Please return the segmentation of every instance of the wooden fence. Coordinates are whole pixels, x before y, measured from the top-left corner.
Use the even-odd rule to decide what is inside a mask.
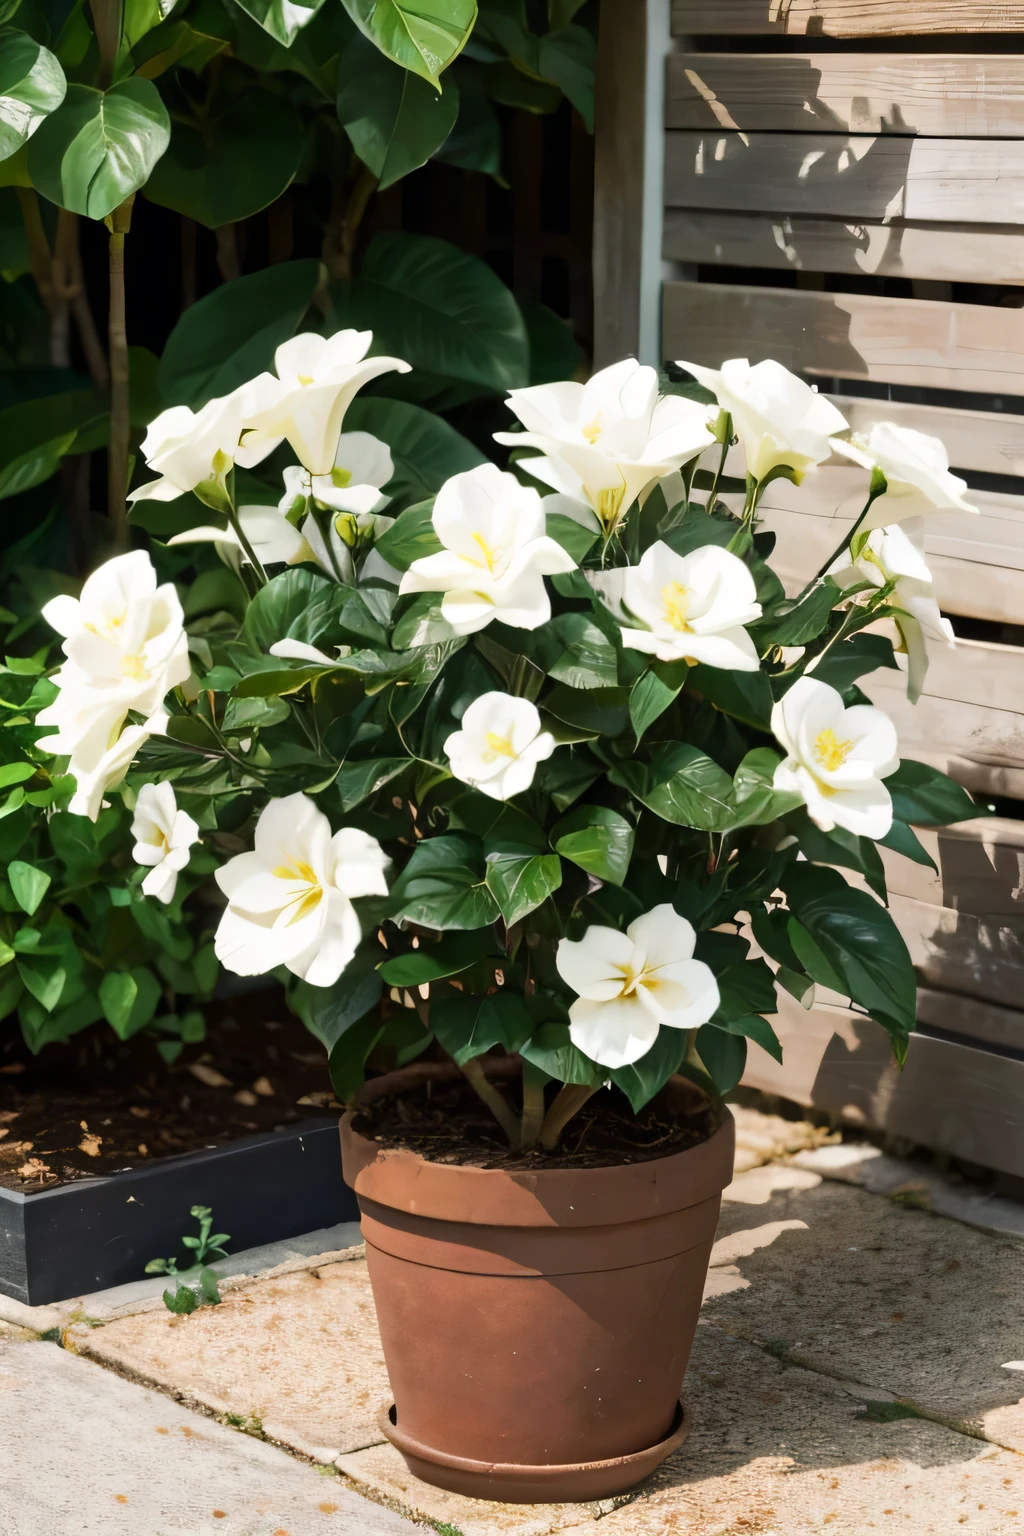
[[[927,546],[943,609],[966,639],[934,659],[920,705],[909,706],[897,674],[874,674],[864,688],[896,720],[904,753],[938,764],[984,799],[998,798],[1000,815],[925,837],[939,865],[939,876],[887,855],[893,910],[919,967],[919,1030],[903,1075],[887,1064],[885,1039],[835,999],[821,998],[810,1014],[784,1004],[782,1068],[752,1048],[747,1082],[900,1132],[1017,1175],[1024,1173],[1024,685],[1024,5],[959,0],[671,0],[672,43],[651,62],[651,29],[670,0],[612,0],[601,53],[605,79],[616,74],[615,56],[647,59],[644,77],[606,87],[597,129],[596,349],[600,357],[640,341],[636,287],[614,294],[608,272],[644,282],[643,227],[603,213],[615,200],[600,178],[614,163],[610,141],[633,145],[635,183],[663,156],[665,205],[659,254],[671,265],[661,293],[661,355],[717,366],[726,356],[775,357],[828,391],[856,428],[886,417],[941,437],[982,514],[938,513],[928,523]],[[778,536],[776,567],[796,591],[852,523],[863,502],[863,473],[836,462],[796,488],[776,481],[766,497],[766,521]],[[644,114],[664,68],[664,138],[654,155]],[[633,184],[622,189],[626,207],[641,206]],[[625,48],[631,27],[647,39]]]

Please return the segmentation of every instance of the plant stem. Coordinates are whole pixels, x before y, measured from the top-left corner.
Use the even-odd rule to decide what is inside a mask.
[[[112,85],[121,38],[123,15],[121,0],[89,0],[98,49],[99,62],[97,83],[101,90],[106,90]]]
[[[127,542],[126,498],[127,494],[130,427],[129,412],[129,366],[125,311],[125,237],[130,228],[134,194],[106,218],[109,231],[109,288],[110,292],[108,338],[110,366],[110,438],[108,458],[108,510],[113,527],[115,548],[123,549]]]
[[[520,1136],[519,1123],[514,1113],[498,1089],[487,1079],[481,1057],[476,1057],[461,1064],[461,1070],[469,1083],[482,1101],[492,1113],[505,1133],[512,1147],[518,1147]]]
[[[548,1151],[553,1151],[557,1146],[561,1133],[569,1121],[598,1090],[603,1085],[599,1083],[590,1086],[565,1084],[561,1089],[545,1115],[539,1139],[542,1147]]]
[[[527,1071],[525,1062],[522,1083],[522,1111],[519,1132],[519,1148],[525,1150],[534,1146],[540,1137],[546,1110],[544,1088],[544,1083]]]
[[[65,295],[70,304],[89,372],[96,387],[105,393],[110,389],[110,377],[106,355],[97,329],[86,289],[80,247],[80,225],[78,216],[60,209],[58,217],[55,263],[58,254],[62,260],[65,279]]]
[[[16,189],[29,248],[30,266],[33,278],[49,319],[49,360],[54,367],[69,367],[68,340],[68,306],[66,297],[58,290],[55,270],[56,262],[51,252],[43,223],[37,194],[32,188],[18,187]]]
[[[241,547],[261,586],[266,585],[268,580],[265,570],[255,553],[252,545],[244,531],[239,517],[235,508],[233,494],[229,501],[227,512],[228,519],[239,541]]]

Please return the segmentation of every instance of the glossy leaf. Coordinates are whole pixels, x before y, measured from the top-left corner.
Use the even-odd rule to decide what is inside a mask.
[[[211,398],[223,396],[262,371],[272,368],[275,348],[294,334],[309,307],[319,279],[319,262],[313,258],[281,263],[222,285],[186,310],[173,330],[162,355],[158,375],[159,390],[166,404],[188,404],[195,410]]]
[[[499,1045],[509,1052],[517,1052],[529,1037],[533,1026],[532,1018],[522,998],[514,994],[499,991],[485,996],[470,996],[445,1000],[430,1004],[430,1023],[441,1045],[459,1065]]]
[[[417,845],[408,863],[392,887],[393,918],[435,930],[478,929],[493,923],[499,914],[497,903],[485,883],[482,850],[477,840],[456,834],[425,839]]]
[[[552,845],[557,852],[600,880],[620,885],[625,881],[633,851],[634,829],[630,822],[616,811],[601,806],[585,805],[571,811],[556,824],[551,834]]]
[[[608,1077],[608,1069],[593,1062],[572,1044],[567,1023],[543,1023],[519,1049],[522,1057],[554,1079],[565,1084],[594,1085]]]
[[[436,943],[426,944],[379,963],[377,968],[383,980],[390,986],[411,988],[460,974],[489,954],[498,954],[497,946],[492,934],[485,929],[471,933],[452,933]]]
[[[60,106],[67,89],[64,73],[56,56],[26,33],[12,27],[2,26],[0,30],[0,161],[6,160],[26,143],[47,116]]]
[[[687,680],[687,690],[704,697],[725,713],[759,730],[769,732],[773,701],[771,688],[767,675],[762,672],[741,672],[700,665],[693,668]]]
[[[897,770],[884,781],[892,797],[894,816],[902,822],[923,826],[942,826],[991,814],[986,807],[976,804],[967,791],[946,775],[928,765],[905,758]]]
[[[259,24],[265,32],[284,47],[290,47],[301,30],[313,20],[325,0],[305,0],[304,4],[296,0],[238,0],[241,8]]]
[[[375,1010],[348,1024],[339,1035],[329,1055],[328,1063],[332,1086],[339,1101],[349,1103],[365,1082],[365,1065],[368,1057],[384,1033],[385,1025]]]
[[[741,1034],[735,1034],[710,1024],[705,1024],[698,1029],[696,1036],[696,1048],[701,1060],[717,1091],[721,1096],[729,1092],[738,1085],[745,1069],[747,1050],[745,1037]]]
[[[510,847],[487,853],[486,866],[486,883],[497,904],[506,925],[510,927],[538,907],[562,885],[561,863],[557,855],[537,854],[533,850]]]
[[[368,249],[355,280],[334,290],[336,307],[341,324],[374,331],[374,351],[402,357],[414,367],[498,393],[527,384],[529,376],[529,343],[525,323],[513,295],[488,264],[444,241],[429,236],[390,231],[377,234]]]
[[[629,1099],[633,1112],[637,1113],[658,1094],[668,1081],[678,1070],[686,1054],[690,1036],[690,1031],[661,1026],[654,1046],[632,1066],[612,1070],[609,1074],[611,1080]]]
[[[879,841],[879,845],[894,851],[915,862],[931,869],[938,875],[938,868],[931,856],[926,850],[911,827],[898,819],[894,819],[889,833]]]
[[[459,106],[456,123],[435,158],[464,170],[476,171],[491,175],[504,187],[501,172],[502,140],[500,120],[477,70],[463,72],[462,64],[456,66]],[[558,373],[558,379],[569,375],[575,370],[570,368],[567,373]],[[450,80],[445,82],[445,90],[450,89]]]
[[[602,629],[586,614],[574,612],[562,616],[553,623],[554,632],[565,648],[548,669],[550,678],[574,689],[592,689],[616,687],[618,682],[616,651]]]
[[[362,37],[355,38],[344,52],[339,66],[338,117],[360,159],[377,178],[382,191],[425,163],[445,143],[456,123],[459,105],[458,88],[450,82],[441,94],[427,79],[389,62]]]
[[[247,218],[273,203],[289,186],[299,167],[306,135],[296,109],[287,98],[254,85],[237,94],[212,101],[199,126],[176,121],[169,148],[155,168],[146,188],[147,198],[211,229]]]
[[[635,682],[630,693],[629,708],[630,718],[638,744],[649,727],[657,721],[678,695],[686,681],[689,670],[688,664],[684,661],[666,663],[655,661]]]
[[[664,744],[657,748],[649,765],[636,762],[621,764],[609,773],[609,779],[625,788],[663,820],[704,831],[721,831],[727,829],[735,815],[732,802],[733,780],[711,758],[694,746],[681,744]]]
[[[438,78],[460,52],[471,32],[477,15],[476,0],[342,0],[346,10],[359,28],[388,59],[439,88]]]
[[[34,915],[51,884],[52,877],[44,871],[24,861],[14,860],[7,865],[7,876],[16,901],[23,912],[30,916]]]
[[[149,80],[130,78],[102,92],[80,84],[70,85],[62,105],[45,120],[29,142],[28,167],[34,186],[49,200],[70,211],[99,221],[146,184],[170,140],[170,120],[156,87]]]
[[[330,1055],[346,1031],[367,1015],[375,1007],[383,992],[383,984],[375,968],[380,949],[376,942],[363,945],[332,988],[314,987],[304,983],[296,991],[294,1001],[307,1028],[324,1046]]]

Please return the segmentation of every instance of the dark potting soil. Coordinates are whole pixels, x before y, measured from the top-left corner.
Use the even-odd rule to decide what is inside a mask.
[[[208,1014],[206,1040],[187,1047],[171,1067],[158,1054],[154,1038],[144,1033],[120,1043],[105,1029],[92,1030],[31,1057],[13,1021],[0,1026],[0,1186],[27,1194],[84,1178],[142,1166],[162,1157],[184,1154],[342,1111],[332,1092],[324,1050],[285,1006],[283,990],[272,988],[213,1005]]]
[[[553,1153],[537,1149],[526,1152],[512,1152],[500,1128],[464,1079],[451,1082],[426,1081],[396,1096],[374,1100],[358,1113],[353,1126],[358,1133],[389,1148],[409,1150],[435,1163],[512,1171],[528,1169],[573,1169],[617,1166],[655,1160],[686,1150],[710,1138],[722,1122],[720,1113],[710,1101],[696,1098],[692,1109],[680,1119],[652,1103],[635,1115],[625,1097],[616,1089],[603,1089],[588,1100],[563,1130],[559,1147]],[[517,1114],[519,1109],[517,1085],[506,1084],[502,1090]],[[548,1091],[549,1104],[555,1090],[553,1085]]]

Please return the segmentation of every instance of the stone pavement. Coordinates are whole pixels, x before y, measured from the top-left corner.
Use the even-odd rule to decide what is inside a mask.
[[[0,1311],[0,1536],[206,1536],[207,1530],[250,1536],[431,1529],[449,1536],[545,1536],[562,1530],[597,1536],[860,1536],[868,1531],[905,1530],[912,1536],[1021,1536],[1024,1520],[1024,1211],[1010,1202],[985,1200],[928,1169],[880,1156],[874,1148],[828,1145],[814,1128],[742,1110],[735,1182],[728,1191],[685,1391],[695,1424],[685,1445],[647,1484],[625,1497],[595,1505],[506,1506],[444,1494],[415,1481],[376,1428],[375,1412],[390,1399],[361,1251],[351,1246],[314,1254],[326,1241],[311,1239],[304,1255],[239,1256],[222,1305],[174,1319],[150,1293],[79,1299],[53,1324],[66,1347],[35,1341],[44,1317]]]

